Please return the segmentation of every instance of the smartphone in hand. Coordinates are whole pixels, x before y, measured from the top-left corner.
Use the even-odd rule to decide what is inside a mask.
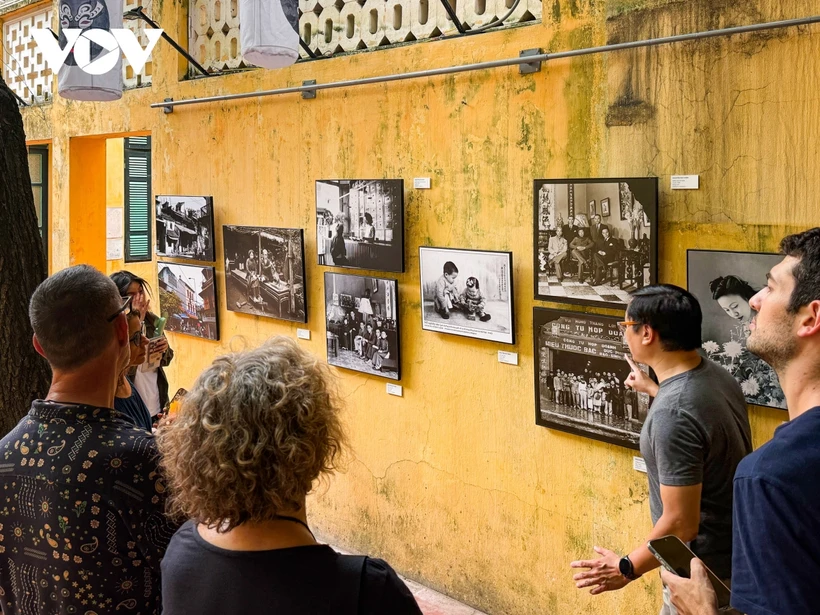
[[[677,536],[671,535],[649,541],[648,546],[649,550],[666,570],[684,578],[690,578],[691,570],[691,560],[697,557]],[[731,591],[711,570],[706,567],[707,573],[717,597],[719,609],[726,609],[730,607]]]

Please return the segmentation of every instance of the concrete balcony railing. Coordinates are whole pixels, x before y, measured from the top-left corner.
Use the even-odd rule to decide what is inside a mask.
[[[301,37],[314,52],[324,56],[432,38],[455,33],[457,29],[439,0],[299,0],[299,25]],[[189,53],[210,72],[248,67],[239,51],[239,35],[240,19],[237,0],[189,0]],[[515,0],[448,0],[454,7],[459,20],[473,28],[488,24],[507,14]],[[521,0],[503,24],[510,25],[540,19],[542,12],[542,0]],[[301,56],[306,57],[306,52],[302,49]]]
[[[2,65],[3,77],[11,89],[26,102],[35,104],[47,102],[53,97],[53,86],[54,82],[51,69],[47,65],[30,34],[31,29],[51,28],[57,32],[57,25],[53,19],[53,10],[51,4],[4,20],[2,26],[3,61]],[[145,65],[141,73],[135,75],[132,68],[123,61],[123,73],[124,89],[149,85],[152,79],[153,65],[150,59]],[[134,31],[143,47],[149,42],[145,36],[142,22],[134,20],[125,20],[124,26]],[[28,0],[0,0],[0,14],[4,13],[3,6],[15,10],[34,3]],[[124,0],[124,7],[126,11],[141,5],[143,0]],[[144,9],[147,15],[151,15],[151,3],[146,1]]]

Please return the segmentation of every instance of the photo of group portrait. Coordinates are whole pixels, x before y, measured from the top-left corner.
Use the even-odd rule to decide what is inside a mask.
[[[535,180],[534,185],[534,272],[535,298],[587,305],[625,306],[630,292],[656,281],[657,264],[658,178],[614,178],[608,179]]]
[[[401,375],[400,350],[400,334],[398,308],[398,285],[396,280],[327,272],[325,276],[326,331],[328,364],[339,367],[399,381]]]
[[[631,370],[625,355],[628,351],[618,324],[619,318],[534,307],[533,322],[535,345],[536,424],[636,449],[639,445],[640,432],[648,413],[650,402],[649,396],[626,387],[624,383]]]

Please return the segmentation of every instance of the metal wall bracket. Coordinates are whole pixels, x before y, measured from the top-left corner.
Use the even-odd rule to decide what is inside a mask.
[[[536,73],[541,71],[542,61],[535,61],[526,63],[519,64],[519,73],[523,75]],[[519,57],[524,58],[526,57],[542,55],[543,53],[542,48],[534,48],[520,51]]]
[[[163,107],[163,112],[166,114],[170,114],[174,112],[174,108],[172,105],[168,105]],[[166,98],[165,97],[164,102],[173,102],[173,98]]]
[[[317,90],[313,89],[305,90],[301,92],[302,99],[315,99],[317,95]],[[316,80],[306,80],[302,82],[303,87],[304,86],[316,85]]]

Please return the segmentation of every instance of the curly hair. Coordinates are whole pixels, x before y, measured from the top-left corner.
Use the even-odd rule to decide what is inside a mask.
[[[757,292],[745,280],[733,275],[727,275],[712,280],[709,286],[712,293],[712,299],[716,300],[728,295],[737,295],[747,301],[753,297]]]
[[[298,508],[318,477],[335,469],[345,443],[345,437],[338,411],[340,405],[333,378],[327,366],[288,338],[279,336],[254,349],[219,357],[201,374],[183,402],[176,419],[158,432],[157,442],[169,490],[168,511],[173,517],[188,518],[225,532],[245,522],[258,522],[275,518],[278,513]]]

